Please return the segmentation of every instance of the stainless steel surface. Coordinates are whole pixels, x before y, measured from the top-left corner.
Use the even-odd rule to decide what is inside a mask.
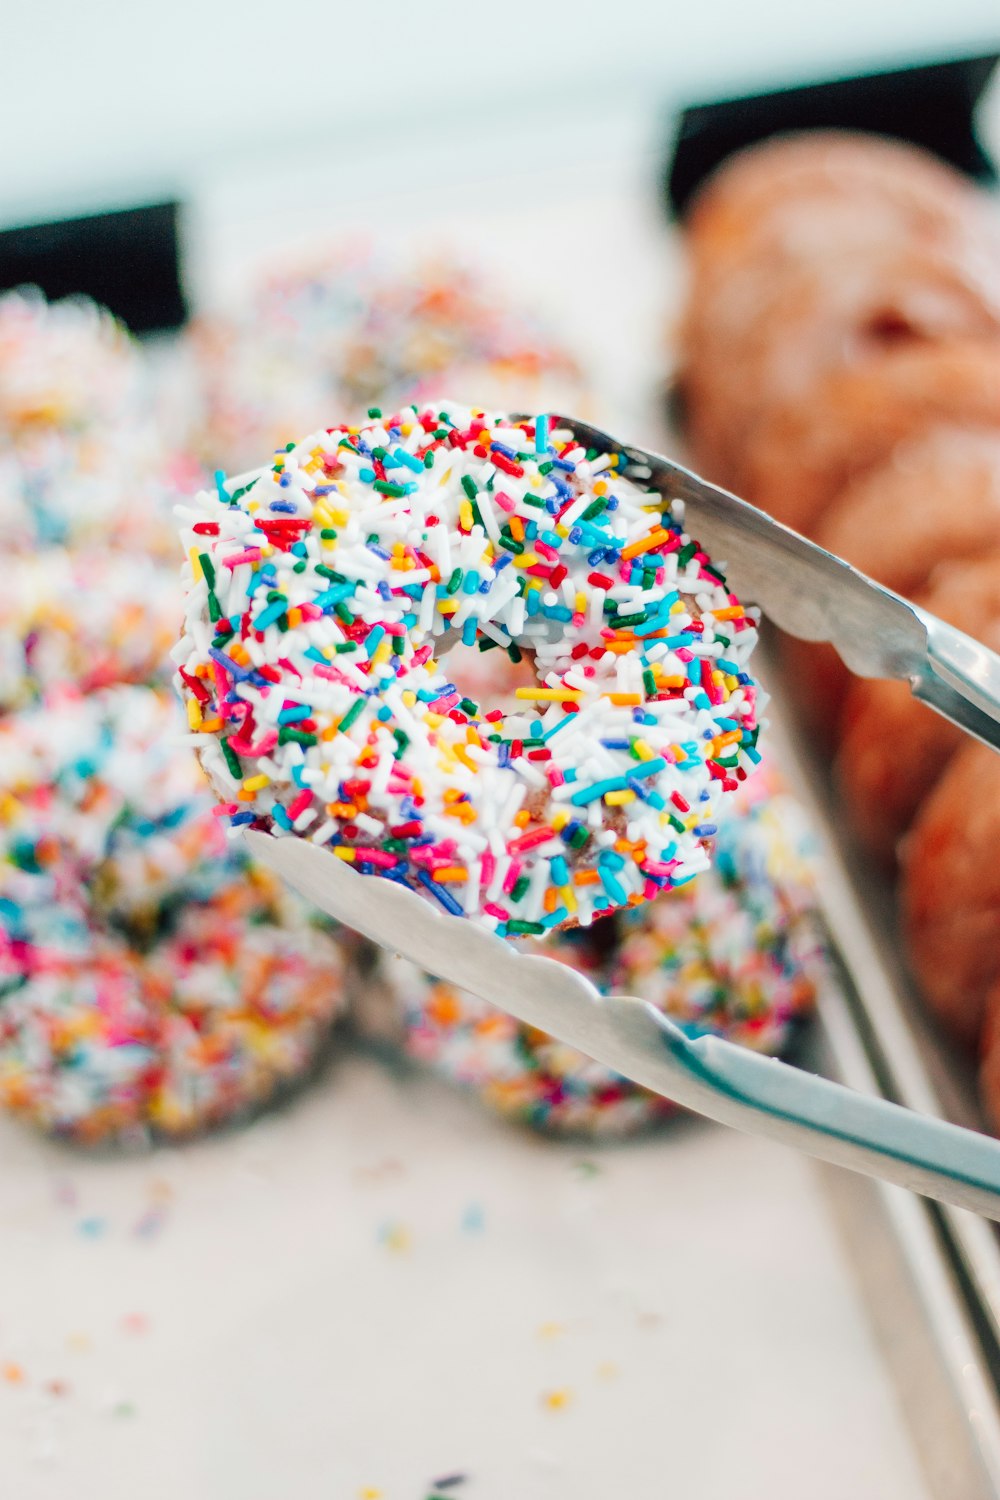
[[[922,1007],[902,957],[891,890],[883,872],[871,867],[847,836],[827,770],[816,751],[794,729],[791,716],[783,702],[780,673],[773,673],[771,737],[785,772],[824,838],[822,900],[825,920],[856,1003],[855,1028],[864,1034],[867,1053],[878,1073],[882,1093],[924,1114],[946,1118],[976,1130],[984,1126],[976,1099],[974,1071],[967,1056],[952,1047]],[[1000,1383],[1000,1238],[994,1226],[957,1209],[941,1209],[941,1228],[960,1263]]]
[[[1000,749],[1000,656],[868,578],[846,563],[750,505],[659,454],[622,443],[599,429],[560,415],[586,445],[623,453],[628,461],[625,472],[638,482],[654,486],[665,498],[685,501],[687,528],[725,568],[733,590],[745,600],[758,604],[769,619],[796,638],[832,643],[850,670],[863,677],[908,680],[915,695],[961,728],[995,749]]]
[[[326,850],[301,839],[249,831],[245,836],[253,854],[336,919],[454,984],[487,999],[525,1023],[556,1036],[623,1075],[711,1119],[976,1212],[1000,1219],[1000,1142],[843,1087],[708,1035],[692,1041],[651,1005],[627,996],[601,996],[586,977],[555,961],[518,950],[467,919],[437,911],[422,896],[398,883],[360,874]]]
[[[893,1375],[900,1404],[932,1494],[942,1500],[979,1500],[1000,1495],[1000,1404],[990,1367],[977,1336],[976,1320],[960,1296],[950,1264],[942,1250],[931,1206],[898,1189],[824,1164],[819,1168],[838,1230],[864,1300],[884,1359]],[[843,988],[833,981],[822,987],[810,1061],[853,1089],[878,1094],[879,1085]]]

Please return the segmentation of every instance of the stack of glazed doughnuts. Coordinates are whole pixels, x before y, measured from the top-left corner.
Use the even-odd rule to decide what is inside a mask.
[[[929,155],[896,141],[832,132],[813,132],[771,140],[727,160],[699,192],[686,227],[691,260],[691,293],[682,332],[681,396],[695,467],[992,648],[1000,648],[1000,217],[988,197]],[[980,1047],[984,1101],[994,1125],[1000,1124],[1000,891],[986,857],[1000,818],[1000,758],[976,745],[912,698],[906,684],[853,680],[830,648],[786,641],[788,675],[805,717],[831,751],[847,811],[859,838],[885,866],[900,869],[903,921],[912,966],[929,1005],[958,1039]]]

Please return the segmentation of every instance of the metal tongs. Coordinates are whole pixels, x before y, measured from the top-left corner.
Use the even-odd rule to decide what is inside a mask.
[[[331,916],[446,980],[505,1009],[520,1021],[552,1035],[642,1085],[721,1123],[782,1142],[823,1159],[1000,1221],[1000,1141],[868,1096],[712,1036],[692,1039],[650,1004],[627,996],[603,997],[585,977],[553,960],[520,951],[465,919],[439,912],[406,887],[360,873],[306,840],[252,832],[245,835],[254,854]],[[657,454],[619,443],[594,427],[559,417],[588,447],[624,455],[626,476],[685,506],[685,529],[726,566],[731,588],[794,637],[831,643],[857,676],[908,680],[915,696],[991,747],[1000,751],[1000,658],[972,639],[879,585],[757,509]]]

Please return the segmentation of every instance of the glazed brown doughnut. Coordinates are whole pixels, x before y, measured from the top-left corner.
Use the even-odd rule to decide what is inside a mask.
[[[687,212],[685,225],[697,272],[704,274],[723,272],[732,264],[746,259],[749,249],[766,245],[774,256],[789,253],[800,259],[827,253],[832,241],[840,252],[859,245],[879,248],[891,243],[930,244],[951,238],[957,222],[983,214],[983,198],[965,179],[931,155],[908,144],[866,134],[831,131],[814,131],[775,137],[730,156],[705,182]]]
[[[695,463],[711,476],[738,487],[740,449],[756,416],[775,401],[796,400],[822,375],[904,340],[996,338],[1000,323],[1000,216],[987,196],[933,156],[907,144],[857,132],[815,131],[772,138],[727,159],[701,188],[685,217],[691,284],[681,336],[682,391]]]
[[[908,685],[899,681],[852,681],[843,706],[836,770],[858,838],[877,856],[890,862],[900,838],[963,739],[963,732],[912,697]],[[917,601],[936,615],[995,649],[1000,648],[1000,553],[994,552],[979,560],[945,563],[935,570],[926,588],[918,593]]]
[[[895,591],[908,597],[925,585],[934,568],[943,561],[975,557],[1000,548],[1000,433],[939,426],[896,450],[887,463],[856,479],[834,500],[816,529],[819,544]],[[832,647],[785,638],[783,646],[794,694],[805,721],[828,744],[835,740],[838,719],[851,676]]]
[[[1000,755],[971,741],[959,750],[922,808],[902,850],[903,877],[901,895],[902,917],[912,965],[927,1002],[951,1032],[970,1046],[976,1042],[984,1018],[987,996],[1000,978],[1000,863],[996,853],[1000,839]],[[996,1054],[998,1023],[994,1002],[987,1042],[987,1075],[992,1096],[996,1098],[1000,1058]]]
[[[780,520],[807,534],[813,534],[834,498],[857,476],[886,462],[900,444],[925,432],[930,425],[943,423],[974,428],[1000,429],[1000,341],[957,340],[944,344],[907,344],[878,353],[858,368],[836,372],[796,399],[787,400],[764,417],[748,442],[741,484],[744,495]]]
[[[894,591],[909,596],[923,585],[942,561],[977,557],[1000,546],[1000,432],[938,425],[896,449],[885,464],[856,479],[836,498],[815,531],[816,541]]]
[[[683,390],[691,416],[689,437],[698,462],[712,463],[729,479],[737,479],[741,455],[750,435],[763,416],[786,401],[803,399],[831,372],[858,367],[885,350],[905,344],[1000,338],[1000,238],[991,256],[967,236],[954,246],[933,251],[894,246],[843,255],[833,250],[804,261],[776,262],[773,257],[742,263],[692,311],[685,327]]]

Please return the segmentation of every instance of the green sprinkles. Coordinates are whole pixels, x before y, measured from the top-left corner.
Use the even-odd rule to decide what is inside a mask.
[[[344,733],[350,729],[361,713],[366,701],[364,697],[358,697],[351,706],[341,720],[339,726],[339,732]]]
[[[230,745],[228,737],[220,737],[220,745],[227,765],[234,778],[242,780],[243,772],[242,765],[239,758]]]

